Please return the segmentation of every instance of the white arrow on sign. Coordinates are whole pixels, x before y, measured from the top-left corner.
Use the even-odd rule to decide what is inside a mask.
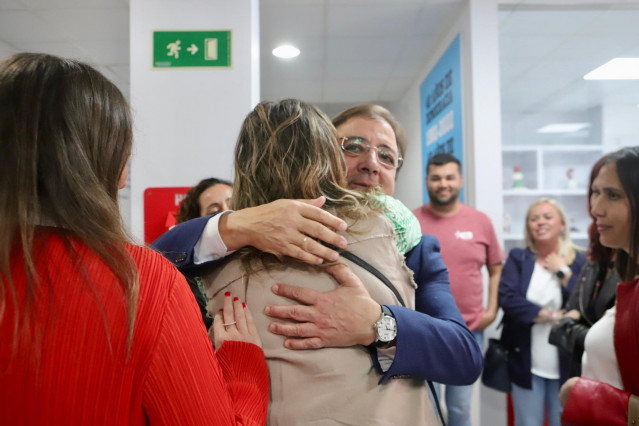
[[[195,55],[198,51],[199,50],[197,46],[194,44],[193,44],[185,50],[191,52],[191,55]]]

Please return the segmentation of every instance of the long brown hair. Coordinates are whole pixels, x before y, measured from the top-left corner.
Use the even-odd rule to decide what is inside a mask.
[[[8,300],[17,303],[15,285],[11,276],[11,248],[19,247],[24,260],[22,266],[27,276],[26,305],[16,307],[14,338],[21,326],[29,323],[36,291],[42,283],[36,270],[34,252],[34,237],[36,225],[51,224],[61,231],[57,233],[65,240],[70,256],[74,256],[70,238],[78,238],[100,257],[117,277],[124,291],[128,308],[128,341],[131,342],[138,295],[137,267],[123,243],[129,240],[120,217],[117,194],[120,180],[131,151],[132,139],[132,126],[129,108],[121,92],[99,72],[86,64],[49,55],[21,53],[10,57],[0,64],[0,215],[2,223],[0,227],[0,322]],[[78,258],[74,260],[80,272],[85,268]]]
[[[232,203],[234,209],[241,209],[268,203],[282,198],[313,199],[323,195],[327,198],[325,208],[334,210],[337,215],[357,220],[380,208],[374,199],[356,191],[346,189],[346,164],[338,141],[335,129],[325,114],[312,105],[296,99],[287,99],[279,102],[262,102],[244,119],[235,150],[235,176]],[[251,247],[243,250],[243,262],[246,267],[252,258],[260,258],[264,263],[281,262],[280,258],[267,253],[261,253]]]
[[[595,179],[598,175],[605,162],[606,156],[602,157],[594,164],[589,177],[588,194],[588,212],[592,220],[591,224],[588,228],[589,245],[588,246],[588,257],[590,261],[597,262],[609,262],[614,258],[615,250],[608,247],[603,246],[600,241],[600,235],[597,229],[596,222],[596,218],[592,215],[591,210],[592,185]]]
[[[632,281],[639,273],[639,174],[639,146],[634,146],[621,149],[605,156],[604,165],[609,164],[614,164],[622,187],[628,200],[630,207],[630,232],[629,251],[621,250],[617,250],[616,263],[616,268],[623,281]]]

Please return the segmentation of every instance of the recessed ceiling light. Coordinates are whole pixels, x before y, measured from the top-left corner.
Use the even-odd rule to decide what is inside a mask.
[[[281,45],[272,50],[272,54],[277,57],[282,58],[292,58],[297,57],[300,53],[299,49],[291,45]]]
[[[586,74],[583,78],[587,80],[616,80],[639,79],[639,58],[615,58]]]
[[[537,130],[537,133],[571,133],[580,131],[590,127],[590,123],[554,123],[542,127]]]

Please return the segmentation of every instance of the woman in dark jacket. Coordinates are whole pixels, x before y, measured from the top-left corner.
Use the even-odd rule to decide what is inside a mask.
[[[557,345],[569,359],[569,377],[581,376],[581,362],[586,334],[592,325],[602,317],[607,310],[614,306],[616,297],[617,286],[620,281],[620,277],[613,264],[615,253],[613,249],[603,246],[600,242],[594,216],[591,215],[593,222],[589,228],[589,238],[588,261],[581,270],[575,286],[565,307],[566,312],[563,318],[553,326],[550,343]],[[592,184],[604,163],[606,157],[602,157],[592,168],[588,188],[588,211],[590,212],[590,201],[592,194]]]
[[[552,325],[562,314],[562,309],[575,282],[577,274],[585,262],[585,256],[577,251],[571,241],[563,209],[554,199],[541,198],[530,206],[526,215],[525,235],[526,249],[516,248],[510,252],[502,273],[499,289],[499,302],[504,312],[502,340],[509,350],[509,373],[513,385],[512,396],[516,425],[537,426],[543,424],[544,412],[548,410],[548,421],[551,426],[559,425],[561,410],[558,401],[559,386],[567,377],[567,360],[560,357],[557,348],[548,344],[548,336]]]
[[[628,147],[605,156],[604,164],[592,184],[591,215],[595,217],[601,244],[616,250],[616,268],[623,282],[618,285],[616,305],[605,313],[603,317],[592,326],[586,338],[582,378],[570,378],[563,386],[560,393],[561,404],[565,404],[562,420],[564,425],[606,425],[621,426],[639,424],[639,334],[636,329],[639,322],[639,185],[639,147]]]

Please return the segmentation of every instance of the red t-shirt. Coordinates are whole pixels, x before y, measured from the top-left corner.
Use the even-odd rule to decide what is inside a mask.
[[[483,304],[483,278],[481,272],[482,266],[499,264],[506,258],[498,242],[494,229],[490,220],[484,213],[462,204],[460,210],[452,216],[442,217],[432,212],[427,204],[413,211],[420,223],[423,233],[433,235],[439,239],[442,257],[448,269],[450,278],[451,290],[460,311],[470,330],[476,330],[485,311]]]
[[[134,425],[153,424],[206,425],[265,424],[268,402],[268,373],[262,350],[254,345],[238,342],[226,342],[215,354],[193,296],[185,280],[169,262],[156,253],[141,247],[126,245],[138,268],[140,283],[132,347],[127,357],[127,313],[122,289],[109,268],[84,244],[72,238],[69,248],[52,227],[37,232],[35,245],[42,248],[34,261],[43,285],[34,295],[32,325],[20,327],[17,345],[14,333],[16,306],[5,282],[0,281],[4,289],[5,311],[0,323],[0,424],[93,425]],[[18,306],[24,312],[26,294],[25,277],[20,250],[14,250],[12,276]]]

